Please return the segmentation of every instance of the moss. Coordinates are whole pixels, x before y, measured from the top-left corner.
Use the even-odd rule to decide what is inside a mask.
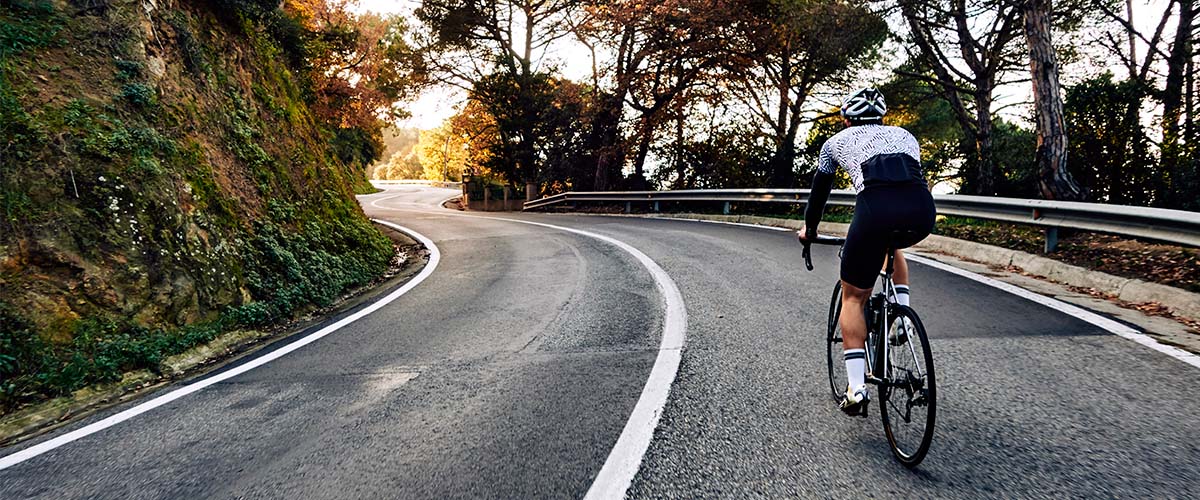
[[[54,6],[52,2],[45,0],[9,0],[0,5],[0,64],[7,60],[10,56],[61,42],[59,35],[65,23],[65,18]]]
[[[350,289],[370,282],[385,271],[392,255],[391,242],[367,222],[350,193],[360,187],[357,163],[371,152],[370,137],[359,132],[330,130],[314,121],[305,100],[309,94],[283,61],[295,56],[277,47],[279,33],[287,34],[286,19],[261,29],[243,15],[232,21],[205,6],[160,7],[156,31],[188,69],[183,79],[168,72],[159,83],[148,84],[142,43],[150,43],[129,10],[109,16],[62,16],[49,2],[19,1],[0,5],[0,162],[0,263],[19,247],[35,253],[18,257],[36,263],[36,273],[3,271],[0,285],[0,414],[27,402],[70,392],[88,384],[114,380],[124,371],[145,368],[231,328],[263,325],[329,304]],[[39,310],[29,307],[43,298],[64,306],[63,331],[38,331]],[[60,72],[48,85],[35,78],[51,68]],[[120,300],[85,294],[85,288],[118,295]],[[242,62],[226,57],[235,50],[250,57]],[[75,47],[76,42],[102,40]]]

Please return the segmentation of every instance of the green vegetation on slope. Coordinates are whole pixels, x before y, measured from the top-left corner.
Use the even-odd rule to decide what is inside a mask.
[[[347,290],[369,282],[384,272],[393,253],[390,241],[369,223],[352,197],[365,183],[355,159],[370,137],[354,137],[355,129],[330,128],[309,110],[310,85],[286,64],[292,57],[278,35],[281,17],[268,25],[241,11],[208,7],[207,2],[161,1],[147,13],[144,2],[116,0],[91,4],[59,1],[7,0],[0,4],[0,414],[41,398],[67,393],[92,383],[117,380],[123,371],[155,367],[158,361],[233,328],[264,325],[331,302]]]

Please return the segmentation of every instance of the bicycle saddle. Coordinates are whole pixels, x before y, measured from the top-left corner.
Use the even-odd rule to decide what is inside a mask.
[[[909,247],[921,241],[926,235],[920,232],[908,230],[895,230],[890,232],[889,237],[889,249],[894,250],[901,249]]]

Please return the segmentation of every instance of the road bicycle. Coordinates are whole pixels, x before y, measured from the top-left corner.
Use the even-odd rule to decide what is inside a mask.
[[[882,278],[882,290],[871,296],[864,306],[868,330],[866,345],[867,383],[877,386],[880,412],[885,433],[894,456],[906,467],[916,467],[925,457],[931,445],[936,415],[936,382],[933,358],[925,330],[917,314],[912,308],[895,303],[896,292],[893,277],[895,252],[889,250],[885,268],[880,274]],[[842,292],[840,279],[833,289],[827,326],[827,361],[831,393],[834,400],[840,402],[848,386],[843,358],[842,338],[839,320]],[[820,235],[816,240],[803,242],[803,256],[807,270],[812,271],[811,244],[843,245],[846,239]],[[892,241],[903,240],[903,234],[892,234]]]

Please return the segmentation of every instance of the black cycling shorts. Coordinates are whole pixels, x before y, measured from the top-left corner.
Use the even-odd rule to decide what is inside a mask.
[[[858,288],[871,289],[884,264],[888,248],[899,249],[911,246],[921,241],[933,231],[936,213],[931,194],[923,183],[869,185],[857,195],[854,216],[848,231],[842,255],[840,274],[842,280]],[[902,238],[892,242],[894,231],[905,231]]]

